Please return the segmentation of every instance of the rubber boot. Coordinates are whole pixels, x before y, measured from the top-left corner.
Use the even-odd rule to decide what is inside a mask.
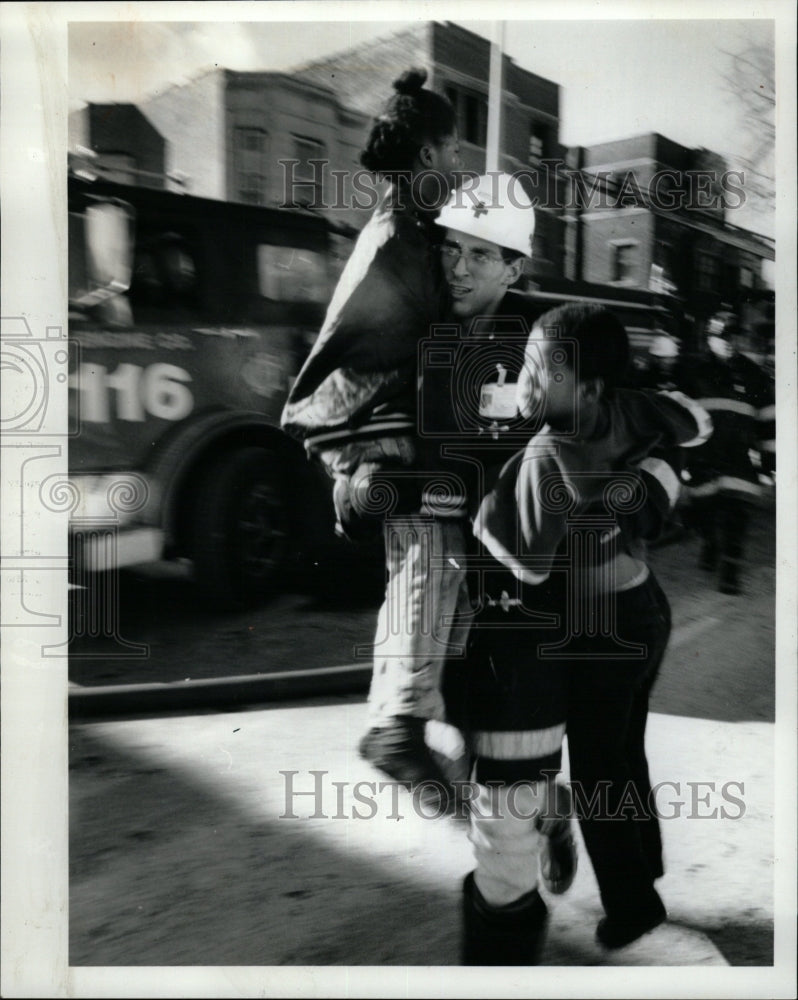
[[[361,740],[358,748],[360,756],[394,780],[418,794],[421,802],[428,808],[443,812],[452,808],[453,799],[452,792],[448,779],[434,758],[425,741],[425,719],[408,716],[396,716],[383,726],[370,729]]]
[[[463,923],[462,964],[466,966],[527,966],[539,964],[548,916],[547,908],[536,888],[509,905],[497,907],[488,904],[475,884],[473,872],[466,877],[463,887]]]
[[[629,944],[661,924],[668,918],[663,902],[653,887],[648,894],[644,903],[605,917],[600,920],[596,929],[596,939],[607,948],[618,948]]]

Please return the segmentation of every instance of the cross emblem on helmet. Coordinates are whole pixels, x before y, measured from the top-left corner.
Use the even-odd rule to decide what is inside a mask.
[[[487,214],[488,209],[483,201],[479,201],[477,205],[473,206],[472,210],[476,219],[482,215]]]

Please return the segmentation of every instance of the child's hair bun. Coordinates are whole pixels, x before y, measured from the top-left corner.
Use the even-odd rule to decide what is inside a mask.
[[[394,88],[400,95],[413,95],[418,93],[423,87],[428,75],[426,69],[422,68],[413,68],[406,71],[392,83]]]

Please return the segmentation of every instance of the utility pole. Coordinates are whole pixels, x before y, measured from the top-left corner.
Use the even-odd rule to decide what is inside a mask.
[[[503,86],[503,57],[505,21],[494,22],[490,52],[490,62],[486,151],[486,172],[498,171],[500,167],[501,118]]]

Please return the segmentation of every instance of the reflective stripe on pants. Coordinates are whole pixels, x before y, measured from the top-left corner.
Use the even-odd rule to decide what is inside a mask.
[[[513,902],[536,887],[538,880],[538,861],[543,839],[536,820],[547,809],[547,781],[540,781],[490,787],[479,784],[477,795],[471,802],[469,839],[472,843],[476,865],[474,875],[475,883],[487,902],[494,906],[502,906]]]

